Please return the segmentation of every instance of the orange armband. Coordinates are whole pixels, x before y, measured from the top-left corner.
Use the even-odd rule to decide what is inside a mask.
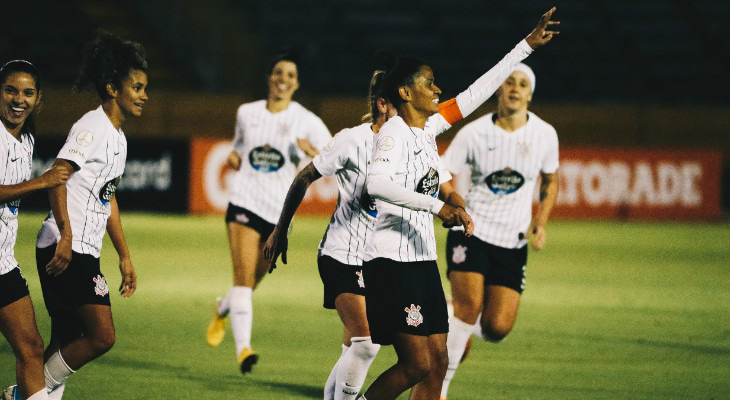
[[[463,119],[463,116],[460,110],[455,98],[451,99],[439,104],[439,112],[446,120],[449,124],[453,124]]]

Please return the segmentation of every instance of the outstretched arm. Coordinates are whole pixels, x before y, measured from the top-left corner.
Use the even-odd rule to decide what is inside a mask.
[[[54,165],[39,177],[13,185],[0,185],[0,204],[2,204],[17,200],[34,191],[51,188],[66,183],[69,177],[70,171]]]
[[[528,237],[532,236],[532,248],[539,251],[544,245],[546,241],[546,227],[550,213],[557,199],[559,187],[559,180],[557,171],[549,174],[545,173],[541,173],[541,177],[539,197],[540,201],[537,216],[534,218],[528,231]]]
[[[298,173],[291,185],[287,194],[279,220],[273,231],[267,240],[264,246],[264,257],[273,264],[281,253],[283,264],[287,263],[286,253],[288,245],[287,240],[287,234],[289,227],[297,208],[301,203],[308,188],[311,184],[322,176],[317,170],[311,161],[303,170]]]

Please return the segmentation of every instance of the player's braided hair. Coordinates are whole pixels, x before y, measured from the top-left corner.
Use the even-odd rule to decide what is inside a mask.
[[[418,58],[410,56],[396,57],[389,53],[380,51],[376,55],[376,61],[385,67],[386,73],[384,80],[383,94],[396,108],[406,101],[399,95],[399,87],[407,85],[413,84],[415,77],[419,74],[421,66],[428,65],[426,62]]]
[[[19,59],[10,61],[0,67],[0,84],[4,84],[8,78],[10,74],[20,72],[29,74],[33,79],[35,84],[35,88],[38,93],[40,93],[42,86],[42,81],[40,73],[34,64],[28,61]],[[33,116],[31,113],[26,119],[21,129],[21,133],[35,133],[35,125],[33,120]],[[41,105],[37,104],[34,111],[38,111]]]
[[[78,91],[91,82],[102,100],[106,100],[110,97],[106,89],[107,84],[111,84],[121,88],[122,81],[127,78],[132,70],[139,70],[146,71],[148,66],[144,49],[139,43],[121,39],[111,33],[100,31],[95,39],[84,46],[84,57],[78,75],[74,84],[74,90]]]

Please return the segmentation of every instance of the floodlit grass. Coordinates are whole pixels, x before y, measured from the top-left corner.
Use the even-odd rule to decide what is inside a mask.
[[[549,225],[548,245],[541,253],[530,252],[527,274],[528,281],[516,327],[504,343],[497,345],[475,340],[471,355],[459,369],[450,389],[450,399],[730,399],[730,226],[726,224],[698,224],[556,221]],[[203,337],[212,312],[215,296],[225,294],[231,283],[230,257],[222,217],[168,216],[124,213],[123,222],[140,284],[133,298],[112,297],[118,342],[110,352],[82,369],[68,380],[65,399],[320,399],[323,384],[340,353],[341,325],[335,312],[321,308],[322,292],[316,265],[316,248],[327,222],[327,218],[297,218],[290,239],[289,265],[282,265],[264,280],[254,296],[253,346],[262,356],[251,375],[239,374],[230,329],[220,348],[210,348]],[[50,328],[35,269],[33,242],[43,215],[23,213],[16,253],[31,288],[41,332],[47,341]],[[7,343],[0,338],[0,386],[14,383],[14,358]],[[114,290],[120,280],[114,248],[106,241],[101,267]],[[392,348],[384,347],[372,366],[365,387],[396,360]],[[445,230],[438,228],[438,242],[444,244]]]

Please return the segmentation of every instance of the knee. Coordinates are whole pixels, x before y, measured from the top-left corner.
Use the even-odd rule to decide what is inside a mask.
[[[434,356],[431,361],[431,369],[441,377],[445,376],[448,367],[449,361],[448,352],[444,351]]]
[[[419,362],[406,364],[403,369],[405,377],[410,387],[422,381],[429,375],[431,367],[430,363],[427,360]]]
[[[482,323],[482,333],[483,339],[488,341],[497,343],[502,341],[510,332],[512,330],[513,324],[505,321],[495,320],[497,321],[486,321],[486,323]]]
[[[25,362],[32,360],[43,360],[44,347],[43,346],[43,341],[40,335],[30,335],[25,337],[18,347],[15,352],[16,358]]]
[[[93,350],[97,355],[101,355],[107,352],[114,346],[116,338],[114,330],[109,330],[111,331],[106,331],[91,337],[91,346]]]

